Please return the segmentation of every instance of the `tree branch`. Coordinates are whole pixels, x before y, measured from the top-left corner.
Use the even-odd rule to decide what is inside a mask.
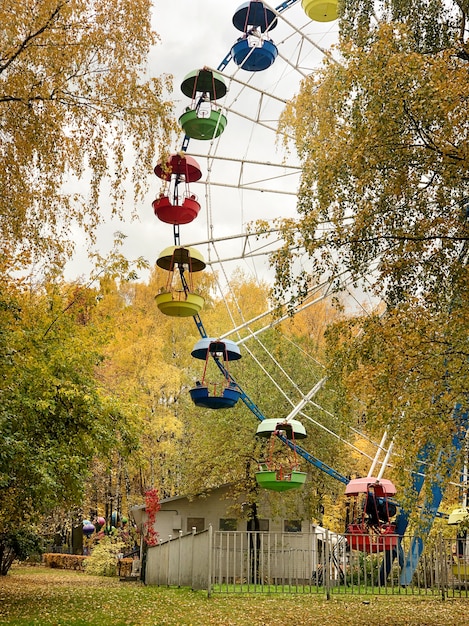
[[[31,42],[45,32],[53,23],[64,6],[69,2],[65,0],[57,5],[43,25],[33,33],[28,34],[18,47],[16,51],[0,66],[0,74],[6,70],[27,48]]]

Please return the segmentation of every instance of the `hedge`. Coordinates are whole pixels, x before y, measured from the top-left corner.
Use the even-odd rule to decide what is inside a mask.
[[[81,555],[76,555],[57,553],[46,553],[42,555],[43,564],[48,567],[62,569],[77,570],[84,571],[84,561],[89,557]],[[118,574],[123,577],[132,575],[131,574],[133,559],[131,558],[126,558],[118,560]]]
[[[84,567],[84,562],[87,556],[56,553],[45,553],[42,558],[45,566],[53,568],[78,570],[83,571]]]

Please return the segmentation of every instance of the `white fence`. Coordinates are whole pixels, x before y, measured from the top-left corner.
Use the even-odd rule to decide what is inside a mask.
[[[332,594],[371,594],[429,595],[469,597],[469,550],[459,550],[457,540],[438,538],[428,542],[408,582],[402,584],[402,572],[412,538],[406,537],[400,539],[398,549],[369,553],[362,550],[351,550],[348,536],[331,533],[283,533],[214,531],[210,528],[204,532],[179,535],[148,549],[146,560],[145,581],[148,584],[206,589],[209,594],[220,593],[323,593],[328,597]]]
[[[209,561],[212,550],[210,544],[212,532],[207,530],[202,532],[183,535],[182,532],[177,536],[148,549],[146,558],[145,573],[145,580],[146,584],[186,587],[194,589],[209,589]]]

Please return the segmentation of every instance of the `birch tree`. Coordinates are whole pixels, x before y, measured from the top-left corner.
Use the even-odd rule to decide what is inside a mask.
[[[73,251],[74,229],[79,228],[92,237],[95,228],[103,219],[100,203],[108,209],[107,214],[121,214],[127,190],[134,204],[142,195],[155,158],[167,143],[172,126],[172,107],[168,98],[169,78],[152,76],[148,63],[149,50],[158,42],[151,26],[151,0],[31,0],[5,0],[0,7],[1,30],[0,38],[0,194],[2,201],[0,212],[0,252],[10,269],[21,268],[33,262],[61,262]]]

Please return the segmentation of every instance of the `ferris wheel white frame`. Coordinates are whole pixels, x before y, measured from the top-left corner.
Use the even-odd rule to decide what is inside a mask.
[[[218,146],[225,140],[223,135],[210,141],[206,152],[188,151],[189,139],[185,136],[182,149],[193,157],[206,159],[208,172],[212,171],[212,164],[217,161],[235,164],[239,169],[233,182],[217,182],[210,176],[200,181],[205,187],[205,195],[208,206],[213,188],[220,187],[224,189],[231,188],[243,191],[283,195],[297,197],[296,189],[275,189],[264,185],[274,180],[300,174],[302,168],[296,163],[279,163],[243,157],[222,156],[218,155]],[[258,87],[254,82],[258,73],[251,72],[247,80],[239,79],[240,67],[227,77],[230,86],[236,85],[238,89],[230,104],[223,104],[223,112],[241,119],[277,135],[278,129],[275,124],[279,118],[267,119],[262,116],[264,103],[270,99],[283,108],[288,103],[288,98],[278,96],[274,93]],[[266,257],[281,241],[279,228],[273,228],[262,233],[272,238],[253,247],[252,242],[258,238],[258,233],[253,232],[217,237],[211,236],[213,224],[209,222],[207,231],[209,236],[204,240],[190,243],[190,247],[206,246],[215,251],[218,244],[224,244],[228,241],[238,240],[242,242],[241,255],[222,258],[215,252],[216,259],[210,258],[206,265],[223,267],[227,262],[253,260],[257,257]],[[318,44],[301,29],[284,18],[283,11],[299,1],[284,2],[277,10],[264,3],[266,7],[273,11],[291,30],[291,34],[284,37],[283,43],[295,36],[299,39],[295,44],[295,59],[291,60],[279,51],[279,57],[288,69],[297,73],[296,85],[313,71],[314,67],[305,68],[303,55],[306,43],[317,52],[332,59],[331,53]],[[303,409],[310,403],[322,412],[325,410],[312,400],[324,383],[325,379],[315,384],[312,390],[304,394],[294,382],[290,380],[300,396],[299,402],[295,404],[272,377],[272,382],[293,407],[290,417],[298,413],[369,459],[373,460],[367,453],[360,450],[352,443],[345,440],[336,433],[305,413]],[[255,358],[245,343],[252,339],[256,340],[262,332],[273,325],[272,321],[264,328],[241,338],[240,333],[241,328],[249,328],[252,320],[241,323],[223,336],[226,337],[237,334],[239,343],[243,343],[247,351]],[[245,166],[254,166],[283,171],[280,175],[268,175],[248,182],[244,180]],[[253,113],[249,114],[239,109],[238,103],[243,93],[256,94],[259,99]],[[320,286],[322,293],[312,289],[312,297],[301,308],[306,308],[330,295],[327,282]],[[232,57],[229,53],[215,71],[207,65],[209,72],[225,70]],[[349,276],[334,277],[334,281],[352,282]],[[347,480],[333,471],[333,475],[343,482]],[[381,450],[381,445],[375,442],[376,449]],[[273,312],[267,311],[262,315],[269,316]]]

